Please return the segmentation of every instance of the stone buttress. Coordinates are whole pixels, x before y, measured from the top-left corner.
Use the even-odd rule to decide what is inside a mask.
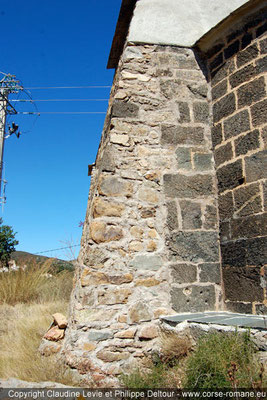
[[[221,298],[219,252],[215,174],[211,149],[209,91],[206,79],[193,50],[174,46],[134,45],[129,44],[125,48],[115,75],[107,117],[92,179],[75,283],[71,304],[71,317],[65,348],[68,363],[87,379],[90,376],[101,385],[110,384],[108,377],[131,369],[138,365],[146,355],[152,353],[158,333],[157,322],[160,316],[176,312],[210,310],[219,309]]]

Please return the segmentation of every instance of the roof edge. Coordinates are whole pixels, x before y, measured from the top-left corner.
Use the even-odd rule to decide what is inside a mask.
[[[126,40],[129,28],[130,23],[132,18],[136,3],[139,0],[122,0],[120,11],[112,44],[107,65],[108,69],[116,68],[123,50],[124,44]]]

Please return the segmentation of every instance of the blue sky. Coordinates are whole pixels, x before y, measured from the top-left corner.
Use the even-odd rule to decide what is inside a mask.
[[[30,115],[9,116],[8,121],[18,123],[23,134],[18,140],[14,135],[5,140],[5,150],[4,155],[7,202],[2,213],[4,223],[12,226],[17,233],[17,238],[20,242],[16,249],[36,253],[63,247],[71,241],[75,244],[80,242],[82,230],[78,225],[85,217],[90,180],[87,174],[87,166],[94,162],[97,151],[105,116],[104,114],[42,114],[38,117]],[[115,70],[107,70],[106,66],[118,16],[121,0],[48,0],[44,1],[28,0],[0,0],[0,21],[2,33],[0,37],[1,59],[0,70],[14,75],[23,82],[24,87],[85,86],[111,86]],[[110,87],[99,89],[65,89],[29,90],[40,112],[58,111],[81,112],[106,112],[108,101],[69,102],[37,102],[46,99],[109,99]],[[12,102],[19,111],[36,111],[31,103]],[[67,258],[66,252],[58,250],[43,255]],[[10,95],[10,99],[26,99],[26,94]]]

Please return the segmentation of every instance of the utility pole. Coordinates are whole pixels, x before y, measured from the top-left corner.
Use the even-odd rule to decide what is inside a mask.
[[[3,166],[4,144],[6,136],[6,114],[16,114],[17,112],[13,106],[12,106],[8,100],[9,93],[16,93],[23,88],[19,86],[19,82],[14,75],[8,74],[4,74],[4,77],[0,81],[0,205],[5,203],[4,189],[2,183],[7,183],[3,179]],[[17,132],[18,126],[13,123],[11,128],[9,128],[9,134],[15,133],[19,138],[19,134]]]

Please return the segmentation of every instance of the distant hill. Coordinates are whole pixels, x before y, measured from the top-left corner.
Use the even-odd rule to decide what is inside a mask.
[[[31,265],[34,264],[37,266],[41,266],[46,263],[51,265],[51,268],[55,270],[55,272],[59,272],[66,269],[69,270],[74,270],[74,261],[76,260],[68,261],[56,258],[49,257],[38,255],[23,251],[16,251],[11,254],[11,260],[14,260],[17,266]]]

